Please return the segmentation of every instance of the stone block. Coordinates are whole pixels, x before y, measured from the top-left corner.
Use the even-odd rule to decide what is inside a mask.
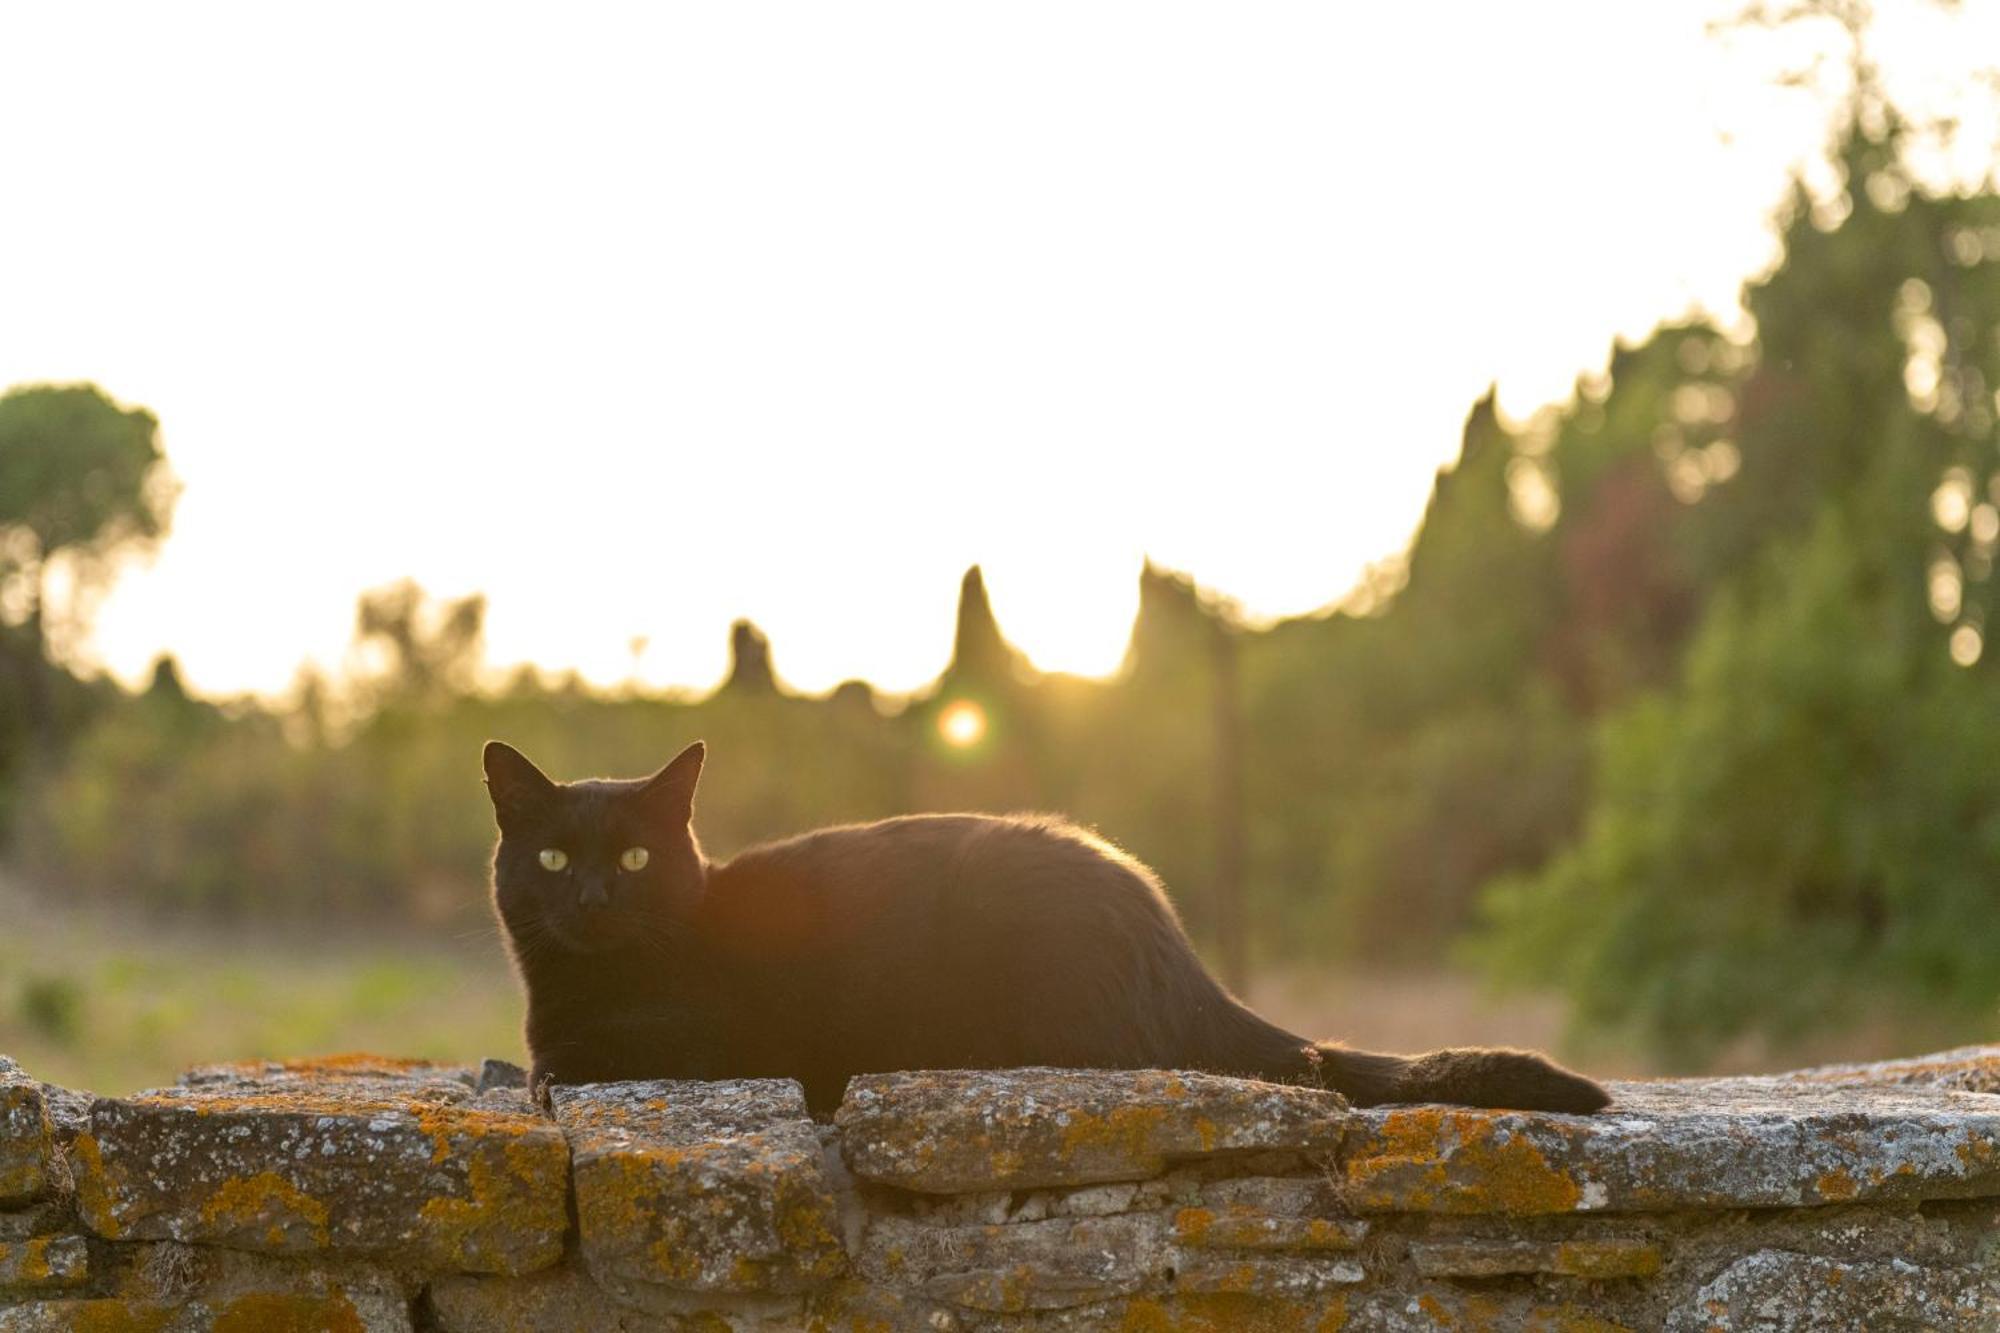
[[[375,1083],[387,1081],[420,1084],[441,1083],[475,1089],[479,1072],[466,1065],[359,1053],[347,1053],[303,1059],[230,1062],[195,1066],[184,1072],[176,1082],[181,1087],[321,1085],[343,1079],[357,1079]]]
[[[1871,1063],[1826,1065],[1797,1071],[1781,1076],[1788,1080],[1814,1082],[1924,1087],[1991,1094],[2000,1093],[2000,1043],[1965,1047],[1926,1055]]]
[[[1363,1282],[1367,1276],[1361,1264],[1355,1260],[1295,1255],[1237,1255],[1209,1254],[1181,1260],[1174,1273],[1173,1284],[1177,1291],[1203,1293],[1230,1293],[1294,1300],[1308,1300]]]
[[[732,1293],[801,1291],[838,1275],[846,1265],[840,1222],[800,1084],[789,1080],[740,1080],[721,1082],[657,1081],[554,1087],[554,1113],[570,1141],[581,1254],[598,1282],[630,1301],[642,1301],[649,1288]]]
[[[1648,1318],[1642,1309],[1630,1315],[1589,1293],[1575,1299],[1549,1299],[1521,1291],[1465,1287],[1436,1283],[1389,1287],[1358,1294],[1340,1308],[1341,1319],[1330,1327],[1372,1333],[1635,1333],[1658,1328],[1657,1318]],[[1768,1333],[1806,1333],[1808,1326],[1772,1325]]]
[[[68,1188],[68,1176],[42,1085],[25,1074],[12,1060],[0,1055],[0,1208],[17,1208]]]
[[[847,1165],[861,1180],[929,1193],[1026,1189],[1146,1179],[1159,1174],[1173,1161],[1269,1151],[1328,1152],[1338,1146],[1349,1113],[1346,1102],[1333,1092],[1196,1073],[1022,1069],[1006,1071],[934,1071],[861,1076],[851,1081],[836,1117]]]
[[[118,1296],[37,1301],[0,1308],[0,1333],[411,1333],[413,1326],[406,1311],[355,1300],[338,1289],[324,1292],[274,1290],[245,1292],[216,1298],[173,1301]]]
[[[26,1207],[0,1212],[0,1241],[19,1240],[76,1230],[73,1200],[67,1197],[46,1198]]]
[[[518,1277],[454,1275],[433,1281],[426,1298],[433,1326],[441,1333],[638,1333],[742,1333],[799,1329],[804,1305],[799,1299],[760,1302],[712,1295],[656,1311],[639,1310],[618,1302],[578,1269],[568,1265]]]
[[[1197,1202],[1173,1211],[1174,1240],[1182,1246],[1203,1250],[1333,1252],[1354,1250],[1369,1235],[1369,1221],[1347,1215],[1331,1183],[1320,1177],[1247,1177],[1210,1181],[1201,1185]]]
[[[566,1233],[567,1146],[555,1124],[517,1109],[482,1104],[457,1080],[384,1079],[339,1069],[323,1078],[301,1069],[270,1080],[213,1079],[124,1099],[98,1099],[73,1147],[80,1173],[79,1212],[93,1232],[112,1240],[177,1240],[273,1253],[389,1257],[412,1268],[520,1273],[556,1262]]]
[[[893,1215],[871,1219],[856,1266],[868,1280],[958,1307],[998,1313],[1061,1309],[1134,1293],[1167,1281],[1174,1262],[1164,1213],[1151,1212],[1092,1218],[1052,1218],[1039,1221],[981,1226],[940,1226]]]
[[[1409,1255],[1415,1272],[1427,1277],[1485,1278],[1521,1274],[1546,1274],[1599,1280],[1652,1277],[1659,1273],[1665,1260],[1660,1244],[1646,1239],[1626,1237],[1583,1237],[1561,1240],[1533,1240],[1502,1238],[1476,1238],[1413,1242]]]
[[[88,1243],[84,1237],[77,1235],[55,1235],[0,1242],[0,1293],[15,1294],[26,1291],[58,1290],[79,1286],[87,1279],[89,1266]]]
[[[2000,1100],[1977,1094],[1904,1087],[1824,1085],[1777,1077],[1617,1084],[1613,1108],[1592,1117],[1436,1106],[1384,1107],[1355,1113],[1358,1125],[1340,1160],[1346,1201],[1355,1211],[1522,1214],[1784,1207],[1866,1201],[1979,1197],[2000,1194]]]
[[[1701,1287],[1689,1302],[1671,1311],[1665,1326],[1669,1333],[1734,1333],[1739,1330],[1808,1329],[1921,1329],[1952,1333],[1989,1333],[2000,1326],[2000,1273],[1987,1269],[1926,1267],[1900,1260],[1850,1262],[1777,1250],[1765,1250],[1739,1258]]]

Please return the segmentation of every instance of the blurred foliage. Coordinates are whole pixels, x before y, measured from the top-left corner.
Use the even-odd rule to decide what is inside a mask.
[[[142,409],[123,409],[90,385],[32,385],[0,393],[0,840],[12,823],[12,800],[26,784],[29,764],[52,765],[63,738],[79,730],[111,694],[51,665],[51,646],[67,647],[85,632],[96,592],[107,582],[117,557],[147,547],[166,532],[175,498],[153,416]]]
[[[25,1026],[46,1040],[65,1045],[73,1042],[79,1034],[83,995],[80,984],[73,978],[54,976],[35,976],[23,981],[17,1007]]]
[[[230,915],[485,928],[481,883],[494,832],[477,781],[480,742],[505,737],[561,777],[649,772],[695,736],[711,743],[698,824],[712,854],[817,825],[927,808],[1061,809],[1159,867],[1196,936],[1211,940],[1240,914],[1219,893],[1240,878],[1257,950],[1393,961],[1463,941],[1499,977],[1561,989],[1586,1029],[1635,1036],[1688,1064],[1745,1034],[1779,1038],[1901,1009],[1975,1031],[2000,999],[2000,678],[1984,645],[2000,531],[2000,194],[1929,191],[1905,167],[1907,126],[1860,95],[1834,151],[1838,193],[1796,191],[1781,221],[1782,261],[1746,290],[1744,329],[1679,322],[1612,356],[1565,404],[1510,422],[1490,395],[1470,410],[1457,463],[1440,473],[1414,544],[1330,613],[1253,630],[1186,576],[1147,566],[1126,664],[1108,682],[1034,673],[997,626],[976,568],[965,577],[952,662],[931,689],[888,702],[857,681],[814,699],[784,687],[781,654],[749,623],[734,625],[728,681],[707,698],[600,691],[526,671],[497,686],[484,671],[480,599],[436,603],[408,583],[363,597],[350,668],[339,681],[307,677],[286,707],[190,699],[169,661],[135,697],[53,673],[88,706],[63,715],[61,762],[24,781],[24,733],[0,723],[0,789],[15,793],[14,859],[38,880],[105,901]],[[15,578],[54,549],[157,532],[165,512],[138,505],[151,418],[76,407],[79,469],[119,420],[130,430],[101,519],[11,520]],[[7,662],[45,663],[15,622]],[[0,409],[0,475],[19,438]]]
[[[1580,835],[1544,867],[1495,886],[1487,955],[1504,976],[1562,986],[1586,1027],[1634,1034],[1685,1064],[1701,1063],[1725,1040],[1746,1033],[1786,1038],[1904,1007],[1955,1019],[1967,1034],[1989,1034],[2000,989],[2000,683],[1984,644],[2000,523],[2000,461],[1994,431],[2000,373],[2000,197],[1930,195],[1907,177],[1893,116],[1872,131],[1856,120],[1839,153],[1843,194],[1830,204],[1797,194],[1784,227],[1785,261],[1746,296],[1759,335],[1749,363],[1704,385],[1711,425],[1726,400],[1733,476],[1666,529],[1698,613],[1671,674],[1599,719],[1596,782]],[[1661,427],[1668,473],[1693,449],[1714,450],[1669,416]]]

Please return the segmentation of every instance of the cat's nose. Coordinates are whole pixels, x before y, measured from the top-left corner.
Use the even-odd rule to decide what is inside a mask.
[[[610,906],[610,895],[608,883],[603,878],[591,877],[582,880],[579,889],[578,904],[580,908],[591,909],[604,908]]]

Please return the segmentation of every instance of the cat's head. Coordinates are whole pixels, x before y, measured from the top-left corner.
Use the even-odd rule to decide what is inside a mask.
[[[692,802],[706,750],[696,741],[650,779],[554,782],[518,751],[500,741],[488,741],[483,754],[484,771],[500,834],[494,865],[494,900],[518,954],[525,956],[555,951],[585,955],[667,939],[700,898],[705,866],[691,828]]]

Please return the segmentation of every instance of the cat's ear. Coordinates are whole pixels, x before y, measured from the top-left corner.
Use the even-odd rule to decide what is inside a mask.
[[[705,756],[705,744],[697,740],[687,747],[669,763],[647,781],[640,794],[648,809],[663,819],[685,824],[691,820],[693,798]]]
[[[483,764],[488,790],[494,806],[497,821],[503,828],[515,819],[541,808],[555,795],[556,785],[519,751],[501,741],[493,740],[486,743],[483,752]]]

